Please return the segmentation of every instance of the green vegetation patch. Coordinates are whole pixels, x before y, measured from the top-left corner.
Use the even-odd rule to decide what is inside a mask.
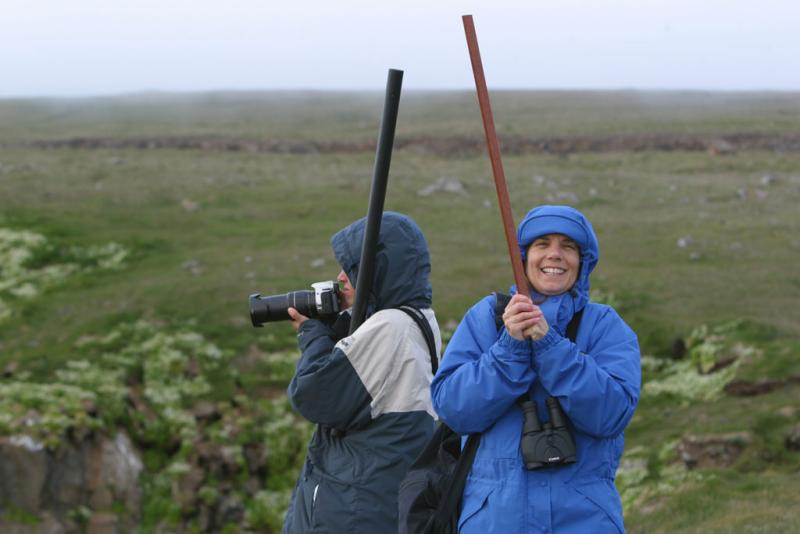
[[[96,403],[98,394],[82,388],[65,384],[41,384],[20,382],[0,383],[0,435],[25,435],[51,448],[56,448],[68,431],[77,428],[97,429],[102,426],[101,421],[87,414],[87,407]]]
[[[701,484],[710,476],[698,471],[690,471],[683,464],[675,462],[677,441],[669,441],[653,454],[643,447],[636,447],[627,452],[617,471],[615,483],[620,494],[624,516],[634,510],[650,507],[670,496],[677,495]]]
[[[694,401],[711,401],[720,397],[726,385],[736,378],[739,367],[762,353],[755,347],[739,341],[737,334],[743,327],[742,321],[731,321],[714,326],[702,325],[694,329],[687,340],[687,357],[677,361],[673,361],[644,355],[641,360],[644,381],[643,396],[670,395],[685,402]]]
[[[230,363],[230,354],[192,330],[139,321],[121,325],[104,335],[82,337],[76,344],[86,359],[70,361],[47,383],[36,382],[26,371],[0,384],[0,435],[8,435],[31,446],[56,449],[64,440],[122,426],[143,451],[146,469],[143,478],[144,493],[142,529],[161,529],[165,524],[183,528],[198,528],[197,509],[215,510],[222,506],[241,511],[240,522],[260,531],[278,529],[282,521],[312,427],[294,414],[286,397],[260,398],[235,391],[239,373]],[[274,366],[274,377],[284,379],[288,371],[289,353],[264,354],[265,371]],[[215,388],[235,392],[215,401]],[[219,523],[214,529],[234,528]]]
[[[110,242],[103,245],[58,247],[41,234],[27,230],[17,230],[0,227],[0,322],[10,317],[13,309],[19,302],[33,299],[52,287],[61,283],[76,273],[120,269],[129,255],[129,250],[117,243]]]

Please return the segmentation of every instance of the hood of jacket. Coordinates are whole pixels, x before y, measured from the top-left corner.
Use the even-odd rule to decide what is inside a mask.
[[[376,253],[373,283],[367,306],[367,317],[379,310],[407,305],[419,308],[430,308],[432,301],[432,290],[429,278],[431,265],[427,244],[422,232],[416,223],[406,215],[393,212],[385,212],[382,218]],[[335,234],[331,239],[332,248],[337,261],[349,278],[352,285],[356,288],[361,260],[362,247],[366,224],[366,218],[362,218],[349,225]]]
[[[580,269],[575,283],[570,290],[559,295],[548,296],[541,307],[549,324],[554,325],[562,336],[573,314],[585,307],[589,300],[590,283],[589,278],[599,259],[599,246],[595,232],[589,220],[579,211],[569,206],[543,205],[530,210],[518,227],[517,237],[524,263],[528,247],[536,238],[549,234],[564,234],[577,243],[580,249]],[[541,300],[544,296],[536,294]]]

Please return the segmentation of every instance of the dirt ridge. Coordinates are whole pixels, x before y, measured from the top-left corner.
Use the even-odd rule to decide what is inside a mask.
[[[504,136],[500,138],[502,152],[508,154],[552,154],[632,152],[654,151],[661,152],[684,151],[692,152],[705,151],[716,154],[726,154],[744,151],[800,152],[800,134],[782,134],[741,132],[722,135],[661,133],[655,134],[626,134],[607,136],[579,136],[538,138],[518,136]],[[374,152],[376,142],[228,138],[220,137],[164,136],[123,138],[111,137],[76,137],[60,139],[46,139],[0,144],[1,148],[54,149],[74,149],[78,150],[115,149],[160,150],[164,149],[283,154],[325,154]],[[432,155],[451,156],[483,153],[485,148],[483,139],[460,136],[447,137],[397,137],[394,149],[402,150],[406,149]]]

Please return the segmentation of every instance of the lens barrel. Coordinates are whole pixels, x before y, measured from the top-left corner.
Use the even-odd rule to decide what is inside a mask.
[[[563,429],[567,428],[566,417],[556,397],[548,397],[546,403],[550,418],[550,423],[554,429]]]
[[[531,470],[542,467],[546,464],[540,459],[541,454],[538,454],[537,449],[542,434],[543,428],[537,414],[537,407],[534,401],[527,399],[518,402],[523,414],[523,423],[522,434],[520,443],[523,459],[526,469]]]
[[[300,290],[277,295],[263,297],[258,293],[250,295],[249,304],[251,321],[254,327],[262,327],[263,323],[290,320],[291,318],[288,313],[288,308],[295,308],[300,314],[312,318],[319,316],[315,300],[315,292],[310,290]]]

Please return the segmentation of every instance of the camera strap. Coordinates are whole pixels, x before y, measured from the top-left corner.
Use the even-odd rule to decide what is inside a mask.
[[[456,532],[461,509],[461,502],[464,488],[480,443],[481,433],[470,434],[462,450],[462,436],[440,421],[431,439],[411,465],[398,490],[399,530],[400,534],[439,534]],[[429,349],[433,374],[437,372],[438,362],[433,332],[422,311],[409,306],[398,307],[416,322],[423,334]]]
[[[438,368],[438,359],[433,332],[428,321],[425,317],[423,313],[419,310],[410,306],[401,306],[396,308],[404,312],[416,322],[422,333],[428,347],[430,355],[432,372],[435,376]]]

